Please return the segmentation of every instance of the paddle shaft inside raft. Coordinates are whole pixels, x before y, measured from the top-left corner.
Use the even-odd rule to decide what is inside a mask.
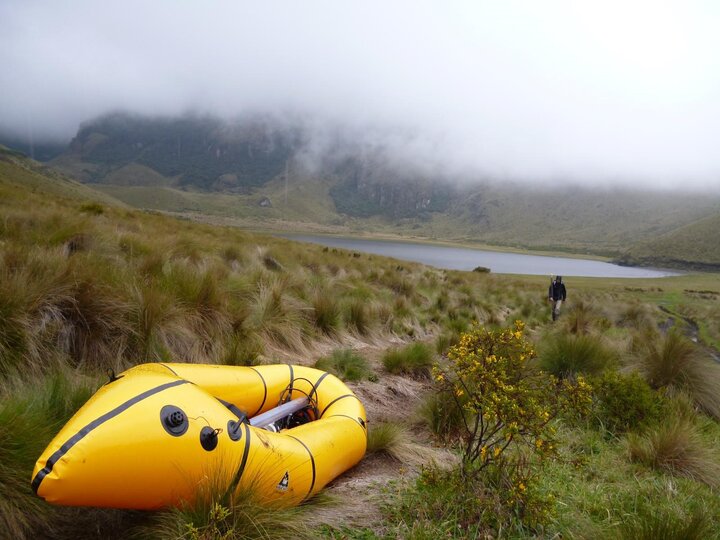
[[[302,397],[290,401],[254,417],[249,420],[250,424],[254,427],[262,428],[266,428],[277,421],[287,417],[300,410],[308,406],[309,401],[307,397]]]

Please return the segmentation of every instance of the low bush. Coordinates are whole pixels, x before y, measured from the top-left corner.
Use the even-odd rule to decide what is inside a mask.
[[[104,213],[105,209],[101,204],[94,202],[86,202],[79,207],[81,212],[93,215],[100,215]]]
[[[382,359],[385,369],[389,372],[395,374],[408,374],[408,375],[425,377],[429,375],[433,360],[433,354],[429,346],[423,343],[416,342],[399,349],[392,349],[386,352]]]
[[[662,396],[652,389],[644,379],[637,373],[625,374],[610,370],[590,380],[593,390],[593,410],[596,421],[610,432],[616,434],[637,429],[656,422],[660,419],[664,401]]]
[[[519,506],[514,499],[514,490],[508,486],[503,473],[487,470],[483,478],[471,481],[457,468],[446,470],[433,466],[424,468],[415,482],[400,492],[393,502],[385,508],[386,516],[390,522],[399,524],[393,535],[399,538],[498,538],[498,531],[502,531],[503,537],[522,538],[535,536],[552,517],[554,503],[551,497],[529,489],[523,485],[519,486],[524,490],[527,505]]]
[[[316,368],[332,373],[345,381],[358,381],[367,379],[372,375],[372,371],[367,360],[356,352],[350,349],[339,349],[333,351],[330,356],[319,359],[315,364]]]

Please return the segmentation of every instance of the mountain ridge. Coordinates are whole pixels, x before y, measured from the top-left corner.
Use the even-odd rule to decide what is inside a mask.
[[[595,254],[617,258],[622,262],[667,260],[676,266],[678,257],[671,242],[652,260],[640,255],[648,242],[720,213],[720,195],[652,192],[619,188],[605,189],[570,186],[533,186],[516,182],[464,181],[441,170],[425,167],[394,156],[386,146],[353,140],[352,134],[336,132],[321,139],[308,125],[260,115],[227,121],[205,116],[151,117],[114,113],[83,124],[65,152],[49,161],[48,166],[72,176],[132,206],[174,212],[190,212],[258,220],[271,219],[455,241],[483,243],[538,250]],[[710,242],[710,252],[720,252],[720,247]],[[717,264],[712,255],[709,264]]]

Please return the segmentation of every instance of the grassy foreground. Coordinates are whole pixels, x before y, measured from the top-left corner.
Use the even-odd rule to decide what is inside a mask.
[[[272,538],[277,537],[392,538],[485,537],[646,538],[713,538],[720,529],[720,499],[717,494],[720,444],[720,375],[711,355],[720,341],[717,276],[708,274],[656,280],[568,280],[570,299],[556,325],[549,322],[545,279],[440,270],[380,257],[308,245],[129,210],[107,199],[101,202],[81,186],[49,193],[42,173],[0,161],[0,529],[12,538]],[[31,493],[30,475],[35,460],[57,430],[104,380],[105,371],[157,360],[245,364],[287,360],[310,365],[317,362],[351,381],[350,386],[369,396],[410,383],[422,391],[407,394],[404,411],[383,408],[386,424],[370,416],[372,461],[395,473],[363,495],[335,502],[340,506],[374,505],[378,511],[363,521],[346,512],[341,519],[324,520],[329,499],[321,497],[294,511],[258,508],[249,493],[228,502],[209,492],[195,507],[152,513],[50,507]],[[592,400],[587,410],[569,408],[542,426],[552,430],[554,451],[543,455],[510,446],[478,471],[463,461],[466,428],[479,414],[431,376],[431,367],[447,368],[462,335],[475,322],[487,329],[508,328],[518,319],[526,322],[525,337],[535,351],[517,377],[551,373],[560,381],[588,380]],[[506,383],[494,392],[511,407],[529,408],[521,394],[510,401]],[[374,365],[349,350],[363,346],[382,351]],[[508,463],[522,464],[522,489]],[[505,414],[486,404],[488,415]]]

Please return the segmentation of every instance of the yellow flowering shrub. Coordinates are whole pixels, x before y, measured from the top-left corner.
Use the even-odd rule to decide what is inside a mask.
[[[492,330],[476,325],[468,332],[462,335],[459,342],[449,349],[446,364],[434,368],[433,377],[436,384],[448,395],[452,395],[456,407],[463,411],[464,424],[461,435],[464,475],[477,474],[488,466],[505,471],[508,503],[523,505],[533,474],[532,462],[541,461],[554,453],[556,443],[551,422],[561,411],[567,410],[575,414],[584,414],[591,405],[591,387],[580,377],[562,381],[528,365],[537,356],[534,347],[524,336],[524,323],[518,320],[511,328]],[[537,459],[527,459],[534,455]]]
[[[553,430],[549,423],[563,407],[578,412],[590,407],[591,400],[591,387],[579,376],[573,381],[560,381],[544,372],[530,368],[527,363],[537,355],[534,348],[524,335],[524,323],[517,320],[512,328],[489,330],[477,325],[460,337],[459,343],[448,350],[448,364],[444,368],[436,366],[433,371],[435,382],[455,398],[456,406],[464,410],[466,418],[462,437],[464,462],[476,465],[481,469],[491,463],[501,460],[512,445],[521,445],[544,457],[554,450]]]

